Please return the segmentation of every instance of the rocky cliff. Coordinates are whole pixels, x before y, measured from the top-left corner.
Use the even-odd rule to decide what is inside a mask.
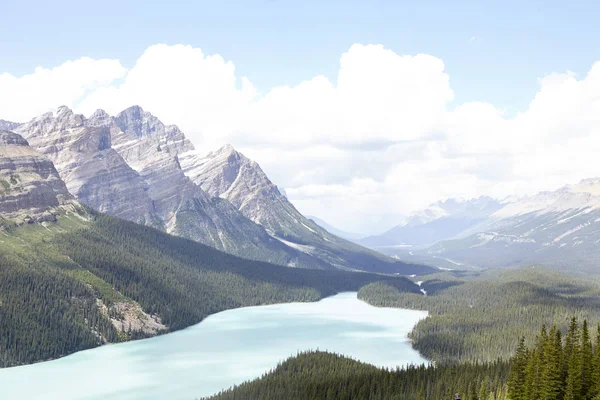
[[[228,144],[220,149],[205,156],[201,156],[196,152],[189,152],[182,154],[179,160],[186,174],[210,195],[226,199],[239,209],[243,215],[265,228],[270,235],[286,245],[325,261],[341,269],[386,272],[413,273],[408,271],[424,270],[421,266],[409,265],[397,261],[333,235],[309,219],[303,216],[269,179],[257,163],[249,159]]]
[[[160,227],[162,223],[154,216],[152,203],[147,193],[148,187],[136,171],[132,169],[112,147],[110,126],[106,124],[106,114],[101,111],[97,112],[89,119],[74,113],[66,107],[61,107],[55,111],[47,113],[19,126],[16,131],[29,140],[31,145],[46,155],[54,164],[69,191],[83,203],[99,211],[132,221]]]
[[[155,227],[173,234],[191,239],[229,253],[253,259],[285,265],[315,268],[333,268],[330,264],[299,251],[273,238],[260,226],[249,220],[227,200],[209,195],[185,175],[179,163],[178,155],[195,150],[193,145],[176,126],[165,125],[151,114],[136,106],[128,109],[113,117],[100,109],[87,119],[64,106],[18,126],[18,132],[27,138],[33,147],[42,152],[53,162],[71,194],[85,204],[99,211],[125,219]]]
[[[0,214],[5,218],[9,219],[18,224],[29,222],[49,220],[53,219],[58,207],[70,205],[74,199],[69,193],[65,185],[59,176],[51,161],[30,147],[27,141],[19,135],[13,132],[0,130]]]

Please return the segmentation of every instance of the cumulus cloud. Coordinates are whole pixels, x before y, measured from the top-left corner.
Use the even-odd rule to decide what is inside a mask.
[[[0,119],[25,120],[63,103],[86,115],[101,107],[114,114],[133,104],[139,104],[166,122],[178,124],[194,142],[199,151],[207,152],[225,143],[231,143],[256,160],[278,185],[285,188],[290,199],[306,214],[315,215],[348,230],[382,229],[381,219],[390,226],[401,216],[441,198],[458,196],[469,197],[485,194],[500,197],[550,189],[587,177],[600,176],[600,164],[595,161],[600,148],[600,63],[593,65],[586,77],[580,78],[569,72],[552,74],[539,79],[539,90],[526,109],[510,118],[494,105],[483,102],[453,104],[454,93],[442,60],[427,54],[400,55],[379,45],[354,45],[341,56],[338,76],[333,80],[321,76],[311,77],[296,86],[276,87],[265,91],[255,87],[247,78],[237,76],[233,62],[189,46],[154,45],[148,48],[131,69],[125,69],[118,60],[78,59],[52,69],[37,68],[34,73],[22,77],[0,74]]]
[[[4,118],[16,121],[25,121],[56,107],[63,104],[74,105],[81,99],[97,88],[110,84],[125,76],[127,70],[116,60],[82,58],[74,61],[68,61],[57,67],[50,69],[39,67],[32,73],[21,77],[16,77],[7,73],[0,74],[0,109]]]

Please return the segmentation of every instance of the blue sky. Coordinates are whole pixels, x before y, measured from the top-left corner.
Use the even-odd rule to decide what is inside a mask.
[[[537,90],[537,79],[551,72],[573,71],[579,75],[586,73],[600,53],[600,25],[597,20],[600,10],[600,3],[596,1],[346,1],[339,0],[189,1],[45,1],[0,0],[2,12],[0,28],[0,73],[7,72],[17,76],[29,73],[37,66],[51,67],[82,56],[118,59],[129,68],[149,45],[158,43],[175,44],[182,43],[201,48],[206,54],[219,54],[235,63],[237,75],[248,77],[262,93],[277,85],[293,85],[320,74],[335,81],[340,55],[354,43],[379,43],[399,54],[428,53],[444,60],[457,103],[474,100],[490,102],[511,113],[524,108]]]

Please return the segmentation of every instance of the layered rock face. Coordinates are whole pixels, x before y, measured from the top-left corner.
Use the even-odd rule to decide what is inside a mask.
[[[247,218],[263,226],[271,236],[287,245],[325,261],[340,269],[357,270],[364,270],[376,272],[398,272],[407,273],[410,269],[418,270],[421,266],[410,266],[333,235],[301,214],[268,178],[257,163],[249,159],[228,145],[204,157],[192,151],[181,155],[180,162],[186,174],[209,194],[226,199],[239,209]]]
[[[165,125],[151,114],[136,106],[128,109],[113,117],[100,109],[88,118],[74,113],[65,106],[18,126],[18,131],[29,140],[32,146],[45,154],[55,165],[69,192],[86,205],[105,213],[136,222],[152,226],[239,256],[284,265],[314,268],[333,268],[329,264],[286,245],[268,235],[262,227],[249,220],[227,200],[210,196],[184,174],[177,155],[195,150],[193,145],[177,127]]]
[[[192,144],[176,126],[163,124],[160,120],[136,105],[112,117],[100,109],[88,118],[74,113],[65,106],[45,114],[15,128],[29,143],[52,161],[70,193],[87,205],[102,212],[132,221],[152,226],[238,256],[287,266],[324,269],[333,268],[387,272],[412,273],[425,270],[420,266],[409,266],[336,237],[301,215],[255,163],[228,146],[206,157],[199,157]]]
[[[57,207],[70,204],[74,199],[69,193],[65,185],[59,176],[51,161],[38,152],[31,148],[26,140],[18,134],[8,131],[0,131],[0,213],[3,217],[14,220],[18,223],[26,222],[41,221],[53,218],[54,211]]]
[[[98,111],[89,119],[74,113],[66,107],[62,107],[54,112],[47,113],[19,126],[16,130],[30,141],[31,145],[45,154],[54,164],[70,192],[86,205],[105,213],[136,222],[161,228],[161,222],[154,214],[146,183],[123,159],[111,146],[111,137],[110,118],[104,112]]]
[[[284,265],[323,268],[329,268],[328,264],[287,246],[269,236],[263,228],[249,220],[233,205],[228,201],[211,195],[185,175],[180,163],[180,156],[194,151],[193,145],[175,125],[165,125],[155,117],[137,106],[133,106],[119,114],[113,119],[112,136],[113,148],[136,170],[148,185],[149,189],[148,193],[153,203],[155,212],[164,223],[167,232],[197,241],[227,252],[245,257]]]

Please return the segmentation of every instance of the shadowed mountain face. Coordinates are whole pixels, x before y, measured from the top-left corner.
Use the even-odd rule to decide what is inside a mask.
[[[17,131],[53,162],[70,193],[85,204],[102,212],[135,222],[155,227],[178,236],[182,236],[238,256],[293,267],[328,269],[335,268],[407,274],[429,269],[418,266],[406,265],[336,237],[301,215],[270,181],[255,162],[249,160],[229,146],[205,158],[197,156],[193,145],[176,126],[164,124],[154,116],[134,105],[113,117],[100,109],[88,118],[62,107],[16,127]],[[206,179],[198,179],[206,173]]]
[[[50,160],[46,159],[43,155],[31,148],[24,138],[13,132],[0,130],[0,223],[3,217],[12,220],[18,224],[26,222],[53,220],[57,207],[69,205],[74,201]]]
[[[283,243],[327,262],[341,269],[407,273],[420,270],[420,266],[411,265],[409,266],[336,236],[332,234],[301,214],[268,178],[257,163],[249,159],[228,144],[220,149],[204,157],[194,152],[189,152],[180,156],[180,162],[187,176],[211,195],[220,197],[229,201],[247,218],[264,227],[270,235]]]

